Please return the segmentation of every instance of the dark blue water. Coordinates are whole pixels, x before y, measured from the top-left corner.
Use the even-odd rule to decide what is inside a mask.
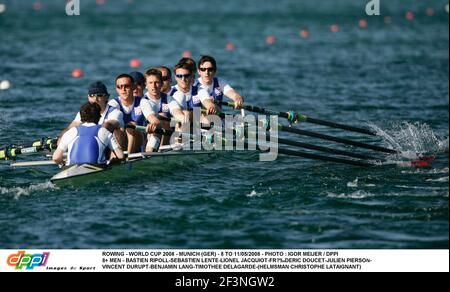
[[[387,166],[366,169],[283,156],[271,163],[258,162],[257,156],[223,155],[196,163],[171,166],[132,180],[111,181],[97,186],[56,188],[48,180],[58,169],[50,168],[11,170],[7,162],[0,163],[0,248],[365,248],[448,248],[449,215],[448,202],[448,133],[449,77],[448,14],[444,8],[446,1],[382,1],[382,16],[369,18],[365,13],[365,1],[230,0],[226,1],[109,1],[100,7],[93,1],[82,0],[81,16],[69,17],[65,14],[65,1],[42,1],[41,11],[34,11],[32,1],[0,0],[6,4],[6,11],[0,14],[0,80],[10,80],[12,88],[0,92],[0,146],[29,141],[45,136],[56,136],[74,117],[79,107],[86,99],[87,85],[94,80],[104,80],[112,93],[114,76],[131,70],[128,62],[136,57],[142,61],[141,70],[162,64],[172,67],[185,51],[191,51],[195,59],[207,53],[217,58],[220,74],[245,96],[248,103],[279,110],[296,110],[319,118],[363,126],[370,123],[386,131],[382,138],[374,139],[308,124],[297,127],[364,141],[380,141],[381,145],[406,150],[436,154],[437,158],[429,168],[422,169]],[[290,139],[346,149],[336,144],[297,136]],[[70,74],[75,67],[85,71],[85,77],[75,80]],[[268,46],[265,41],[268,34],[277,37],[276,45]],[[299,37],[300,29],[309,29],[311,36],[307,40]],[[365,30],[358,27],[359,19],[367,19],[369,26]],[[406,21],[406,11],[415,12],[414,21]],[[340,33],[330,33],[332,23],[340,26]],[[230,41],[237,47],[233,52],[224,49]],[[427,16],[425,12],[428,7],[434,8],[434,16]],[[392,24],[384,24],[384,16],[392,16]],[[40,155],[20,158],[36,160],[43,159]],[[384,155],[362,150],[366,154]]]

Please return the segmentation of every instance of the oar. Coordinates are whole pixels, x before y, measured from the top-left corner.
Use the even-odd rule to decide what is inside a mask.
[[[289,127],[279,124],[278,126],[278,130],[295,134],[312,137],[344,144],[362,148],[369,149],[390,154],[402,154],[399,151],[387,148],[369,144],[346,139],[328,135],[318,133],[304,130],[296,129],[298,128]],[[267,130],[271,129],[269,123],[260,123],[260,126],[262,126]],[[223,119],[225,118],[225,114],[223,113],[216,114]]]
[[[297,113],[292,111],[288,112],[280,112],[271,110],[264,108],[259,107],[250,105],[244,105],[243,109],[254,112],[269,115],[276,115],[280,117],[285,118],[289,121],[293,123],[306,122],[314,124],[322,125],[326,126],[345,130],[369,135],[373,136],[377,136],[376,132],[363,128],[348,125],[340,124],[335,122],[327,121],[309,117],[309,116]],[[218,104],[234,108],[235,106],[233,102],[221,102]]]
[[[33,167],[42,166],[57,165],[57,163],[51,160],[44,160],[42,161],[33,161],[23,162],[13,163],[9,166],[13,168],[20,167]]]
[[[167,130],[162,128],[157,128],[154,133],[159,135],[166,136],[171,136],[175,131],[171,129]],[[142,126],[129,124],[125,126],[127,127],[125,128],[132,129],[142,132],[146,132],[147,130],[148,129],[144,126]]]
[[[288,155],[320,160],[341,163],[357,166],[363,166],[367,167],[376,165],[370,163],[348,160],[343,159],[339,158],[329,157],[303,152],[295,151],[284,149],[278,149],[279,153]],[[354,156],[352,157],[358,156],[357,158],[366,158],[369,156],[359,156],[350,152],[342,151],[324,147],[322,147],[304,143],[298,143],[294,141],[290,141],[285,139],[278,139],[278,143],[288,145],[295,146],[322,151],[330,153],[338,154],[343,155]],[[131,125],[127,125],[128,128],[145,131],[147,127]],[[172,130],[156,129],[167,131],[164,133],[170,135],[175,132]],[[226,142],[226,139],[222,138],[222,141]],[[368,158],[373,159],[372,156]]]
[[[57,149],[57,144],[58,138],[42,138],[42,139],[23,145],[18,146],[14,145],[7,146],[4,148],[0,149],[0,160],[11,160],[15,159],[18,155],[25,154],[29,154],[36,153],[47,150],[51,151]],[[161,128],[157,128],[155,132],[157,134],[168,136],[172,135],[174,131],[170,130],[166,130]],[[126,127],[131,129],[135,129],[141,131],[145,131],[147,127],[131,125],[127,125]]]
[[[387,148],[369,144],[351,140],[343,138],[322,134],[305,130],[301,130],[296,128],[286,126],[279,124],[278,129],[282,131],[296,134],[306,136],[317,138],[325,140],[332,141],[339,143],[353,146],[372,150],[386,153],[391,154],[400,154],[399,151]]]
[[[322,152],[355,158],[375,161],[376,160],[380,160],[372,156],[357,153],[326,147],[314,145],[312,144],[295,141],[290,140],[278,137],[278,138],[271,136],[267,136],[265,141],[269,142],[277,139],[278,143],[284,145],[292,146],[306,149],[319,151]],[[245,129],[245,135],[250,136],[257,137],[257,133],[249,132],[248,129]],[[234,134],[239,136],[235,129],[231,129]]]
[[[278,154],[303,158],[315,160],[320,160],[320,161],[337,163],[360,167],[371,167],[378,166],[378,164],[369,162],[359,161],[352,160],[348,159],[333,157],[299,151],[295,150],[285,149],[277,147]],[[267,152],[267,150],[260,148],[260,145],[256,145],[257,149],[262,152]],[[248,147],[249,143],[246,141],[244,141],[244,147]],[[222,138],[223,143],[228,141],[226,138]],[[237,142],[235,139],[233,142]]]
[[[18,155],[35,153],[46,150],[52,150],[56,149],[57,145],[57,139],[53,138],[43,138],[39,140],[28,144],[18,146],[14,145],[8,146],[0,150],[0,160],[8,160],[15,159]]]
[[[175,151],[171,152],[142,152],[125,155],[132,162],[137,159],[152,157],[167,156],[181,156],[186,155],[186,151]],[[32,161],[13,163],[9,166],[13,168],[26,167],[50,166],[58,166],[58,164],[51,160],[45,160],[41,161]],[[194,155],[198,156],[199,155],[210,155],[214,153],[210,151],[193,151],[189,153],[190,156]]]
[[[277,148],[277,152],[283,155],[299,157],[310,159],[349,165],[360,167],[375,167],[383,164],[379,161],[372,162],[368,161],[358,161],[341,158],[326,156],[310,153],[300,151],[296,151],[287,149]],[[403,167],[428,167],[429,163],[427,161],[417,160],[415,161],[393,162],[388,162],[388,164],[392,164]],[[256,145],[257,149],[262,152],[267,152],[267,150],[261,149],[259,145]],[[246,141],[244,141],[244,147],[248,147],[249,143]],[[228,140],[225,138],[221,138],[222,142],[226,143]],[[233,142],[237,142],[235,139]]]

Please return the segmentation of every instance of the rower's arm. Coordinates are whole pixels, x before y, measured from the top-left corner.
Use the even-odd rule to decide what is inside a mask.
[[[158,125],[160,125],[161,122],[160,121],[156,115],[155,114],[151,114],[147,117],[147,121],[151,124]]]
[[[64,157],[64,151],[59,149],[57,149],[54,153],[52,158],[53,160],[56,164],[62,164],[64,160],[63,161]]]
[[[155,114],[151,114],[146,118],[149,123],[147,126],[146,131],[147,134],[153,134],[155,131],[157,127],[161,125],[161,122]]]
[[[80,121],[72,121],[71,124],[60,133],[58,137],[59,137],[58,140],[57,145],[59,145],[64,134],[71,129],[78,126],[82,124]]]
[[[64,161],[64,153],[68,150],[69,146],[69,145],[77,136],[77,131],[73,127],[67,131],[63,136],[61,136],[58,146],[52,157],[53,161],[58,164],[62,164]]]
[[[203,106],[207,111],[208,114],[212,114],[214,115],[218,113],[219,112],[214,102],[214,100],[205,89],[202,89],[198,91],[198,96]]]
[[[218,111],[214,102],[212,99],[205,99],[202,103],[206,110],[207,110],[208,114],[216,114]]]
[[[116,129],[120,129],[120,123],[118,121],[114,120],[109,120],[105,122],[104,122],[102,126],[110,132],[113,133]]]
[[[183,124],[185,124],[189,123],[190,119],[190,117],[189,113],[185,113],[179,108],[177,108],[172,111],[171,112],[175,119],[179,121]]]
[[[242,107],[244,103],[244,99],[238,92],[233,89],[232,89],[226,93],[226,96],[230,98],[235,104],[235,108],[238,109],[242,108]]]
[[[121,148],[119,146],[119,148],[114,150],[114,151],[116,158],[121,160],[124,159],[124,154]]]
[[[124,159],[124,154],[114,135],[111,135],[110,137],[110,141],[108,146],[113,152],[115,157],[113,157],[120,160]]]

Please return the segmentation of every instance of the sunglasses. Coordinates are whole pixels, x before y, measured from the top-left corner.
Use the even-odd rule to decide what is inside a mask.
[[[166,81],[171,80],[171,76],[162,76],[162,81]]]
[[[89,97],[94,98],[109,98],[109,95],[107,94],[90,94]]]
[[[176,74],[175,76],[180,79],[188,79],[193,75],[189,74]]]
[[[124,84],[120,85],[116,85],[116,88],[120,90],[127,89],[131,89],[132,86],[129,84]]]
[[[198,69],[202,72],[208,71],[210,73],[215,72],[215,68],[209,67],[211,68],[200,68]]]

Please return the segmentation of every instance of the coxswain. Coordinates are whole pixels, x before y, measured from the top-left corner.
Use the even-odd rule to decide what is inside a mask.
[[[92,104],[98,104],[101,109],[101,116],[98,123],[115,135],[119,142],[124,133],[124,128],[125,126],[122,113],[117,106],[108,105],[109,95],[106,85],[102,82],[98,81],[89,85],[88,94],[88,102]],[[75,118],[67,128],[59,135],[60,139],[67,131],[73,128],[82,124],[80,112],[78,112]]]

